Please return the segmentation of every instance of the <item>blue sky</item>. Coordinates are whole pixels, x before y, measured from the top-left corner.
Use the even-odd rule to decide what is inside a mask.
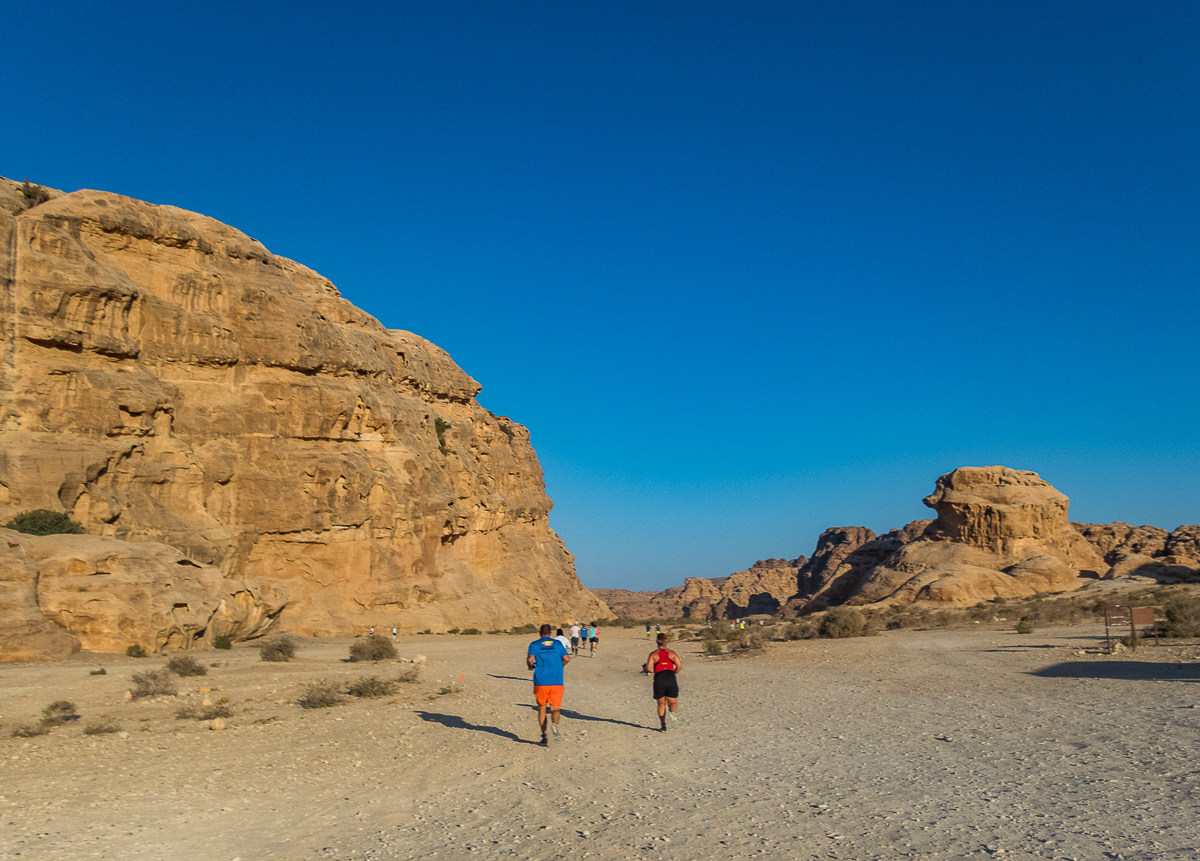
[[[920,502],[940,474],[962,465],[1000,464],[1036,471],[1072,498],[1072,519],[1175,526],[1200,521],[1200,387],[1197,383],[1200,263],[1200,3],[1188,2],[703,2],[440,2],[388,3],[8,4],[0,89],[7,127],[0,149],[0,174],[65,189],[97,188],[206,213],[330,277],[346,297],[383,321],[434,340],[483,385],[482,404],[529,427],[556,507],[552,517],[588,587],[663,588],[691,576],[722,576],[765,557],[809,554],[823,528],[856,524],[882,531],[929,514]]]

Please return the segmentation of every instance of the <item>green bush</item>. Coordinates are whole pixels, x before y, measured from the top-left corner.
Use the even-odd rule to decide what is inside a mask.
[[[333,707],[343,701],[337,685],[329,680],[318,680],[307,685],[298,703],[302,708],[308,709]]]
[[[379,635],[373,635],[351,644],[349,661],[353,662],[376,661],[397,658],[396,648],[391,641]]]
[[[134,658],[144,658],[148,657],[147,651],[139,644],[135,644],[128,647],[125,652],[126,656]]]
[[[396,691],[397,682],[380,679],[374,676],[361,678],[350,684],[347,691],[350,695],[362,698],[373,698],[393,695]]]
[[[1022,620],[1017,622],[1014,629],[1016,633],[1024,635],[1033,633],[1034,629],[1034,625],[1029,620]]]
[[[73,520],[65,513],[52,511],[44,509],[37,509],[20,513],[4,524],[4,528],[27,534],[41,536],[56,534],[82,534],[84,530],[81,524]]]
[[[184,655],[175,655],[168,659],[166,666],[167,670],[182,677],[189,677],[206,675],[208,669],[197,662],[194,658]]]
[[[446,633],[451,635],[460,633],[460,629],[457,627],[453,627],[455,628],[448,629]]]
[[[478,635],[482,633],[478,628],[471,627],[471,628],[464,629],[461,633],[465,635]]]
[[[273,640],[267,641],[259,646],[260,660],[270,662],[288,662],[296,655],[296,647],[294,641],[287,637],[279,637]]]
[[[539,627],[531,623],[528,623],[523,625],[510,628],[509,633],[516,634],[535,634],[539,631]]]
[[[214,648],[220,650],[228,650],[232,649],[232,640],[230,636],[226,635],[217,635],[214,639],[213,644]]]
[[[134,698],[141,698],[153,696],[177,696],[177,690],[170,674],[165,670],[155,670],[139,674],[133,674],[132,679],[134,683],[134,687],[131,692]]]
[[[862,636],[866,628],[866,620],[861,611],[850,607],[835,607],[827,612],[820,622],[820,635],[827,638],[846,638]]]
[[[103,717],[86,726],[82,732],[86,735],[95,735],[116,733],[121,731],[123,727],[114,720],[108,717]]]
[[[43,709],[41,721],[43,726],[57,726],[79,718],[75,703],[63,700],[54,702]]]

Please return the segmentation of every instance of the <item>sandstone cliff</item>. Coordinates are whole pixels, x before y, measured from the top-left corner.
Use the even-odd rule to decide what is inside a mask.
[[[578,583],[571,554],[548,525],[549,502],[527,429],[478,405],[479,386],[439,348],[413,333],[391,330],[341,298],[329,281],[228,226],[194,213],[95,191],[56,194],[32,207],[17,183],[0,179],[0,332],[0,522],[32,507],[65,510],[95,536],[165,544],[226,579],[273,583],[272,612],[283,627],[301,634],[347,634],[358,625],[397,626],[404,631],[470,626],[488,628],[546,619],[609,616],[607,608]]]

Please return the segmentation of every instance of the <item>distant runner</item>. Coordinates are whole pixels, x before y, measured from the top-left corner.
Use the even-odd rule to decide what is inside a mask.
[[[594,624],[588,627],[588,633],[590,644],[590,655],[594,655],[598,644],[598,631]]]
[[[577,621],[570,628],[571,633],[570,636],[572,651],[572,655],[577,655],[579,645],[581,628]]]
[[[540,627],[540,637],[529,645],[527,656],[527,666],[533,673],[534,694],[538,707],[538,719],[541,732],[541,743],[548,746],[547,723],[547,704],[550,708],[551,728],[555,739],[559,738],[559,722],[564,686],[563,669],[571,658],[561,641],[550,636],[552,626],[545,624]]]
[[[646,673],[654,673],[653,696],[657,703],[657,712],[663,733],[668,730],[668,717],[672,728],[677,727],[678,723],[676,714],[679,691],[676,675],[682,668],[682,662],[675,651],[665,648],[671,636],[660,632],[657,636],[658,648],[649,655],[644,668]]]
[[[563,644],[564,648],[570,649],[570,642],[564,634],[563,628],[557,628],[555,639]]]

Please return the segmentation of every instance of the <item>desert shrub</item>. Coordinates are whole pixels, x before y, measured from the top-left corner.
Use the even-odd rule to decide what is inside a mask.
[[[182,677],[189,677],[206,675],[208,669],[197,662],[194,658],[184,655],[175,655],[168,659],[166,666],[167,670]]]
[[[29,738],[49,734],[49,727],[40,725],[26,725],[17,726],[12,732],[12,737],[23,738]]]
[[[1163,607],[1166,617],[1166,635],[1170,637],[1189,638],[1200,636],[1200,599],[1183,596],[1176,596],[1167,601]]]
[[[232,649],[232,640],[230,636],[226,635],[219,635],[214,638],[213,645],[215,649],[224,650],[228,650]]]
[[[216,718],[225,718],[232,717],[233,711],[229,706],[223,703],[212,704],[212,705],[196,707],[192,706],[186,706],[176,711],[176,719],[212,720]]]
[[[509,633],[516,634],[536,634],[540,628],[532,623],[528,623],[523,625],[511,628],[510,629]]]
[[[106,671],[103,667],[96,670],[90,671],[89,675],[95,676],[106,675]]]
[[[1034,630],[1034,626],[1032,622],[1023,619],[1017,622],[1014,629],[1017,634],[1031,634]]]
[[[724,638],[720,636],[716,630],[706,628],[701,634],[701,641],[703,650],[706,654],[715,655],[724,654],[725,646]]]
[[[31,184],[26,177],[22,189],[22,193],[25,199],[27,208],[31,208],[45,202],[50,199],[50,194],[48,190],[40,185]]]
[[[82,534],[84,530],[81,524],[73,520],[66,514],[45,509],[37,509],[20,513],[4,524],[4,528],[27,534],[41,536],[57,534]]]
[[[103,717],[85,726],[83,733],[86,735],[95,735],[116,733],[121,731],[122,727],[114,719],[107,717]]]
[[[818,625],[811,620],[799,619],[791,622],[784,626],[782,632],[784,639],[789,640],[814,639],[818,637],[820,632]]]
[[[460,633],[460,629],[457,627],[453,627],[455,628],[448,629],[446,633],[449,634],[456,634]]]
[[[444,454],[448,453],[445,439],[445,432],[453,426],[448,422],[439,417],[435,417],[435,431],[438,441],[440,451]]]
[[[131,692],[134,698],[141,698],[161,695],[174,696],[178,693],[170,674],[165,670],[156,670],[133,675],[132,679],[134,683],[134,687]]]
[[[144,658],[148,657],[147,651],[139,644],[135,644],[128,647],[125,652],[126,656],[134,658]]]
[[[767,636],[759,627],[754,626],[732,631],[728,638],[731,648],[736,651],[759,651],[766,647]]]
[[[465,635],[478,635],[482,632],[477,628],[472,627],[470,628],[464,629],[461,633]]]
[[[458,683],[453,683],[450,685],[439,689],[439,695],[449,695],[461,693],[464,689],[462,685]]]
[[[333,707],[343,701],[336,683],[330,680],[318,680],[307,685],[302,695],[297,704],[306,709],[323,708]]]
[[[827,612],[821,621],[820,626],[821,636],[829,638],[845,638],[862,636],[867,622],[860,610],[848,607],[835,607]]]
[[[381,679],[372,676],[358,679],[348,686],[347,693],[356,697],[367,698],[390,696],[396,692],[397,682]]]
[[[55,701],[42,710],[41,724],[45,726],[56,726],[80,718],[73,701]]]
[[[396,648],[391,641],[379,635],[372,635],[351,645],[349,661],[353,662],[376,661],[397,658]]]
[[[296,644],[288,637],[280,637],[263,643],[259,646],[260,660],[270,662],[287,662],[296,655]]]
[[[490,635],[494,635],[501,634],[505,633],[502,630],[498,629],[492,629],[487,632]]]
[[[418,681],[420,670],[418,666],[411,666],[400,673],[396,680],[399,683],[414,683]]]

